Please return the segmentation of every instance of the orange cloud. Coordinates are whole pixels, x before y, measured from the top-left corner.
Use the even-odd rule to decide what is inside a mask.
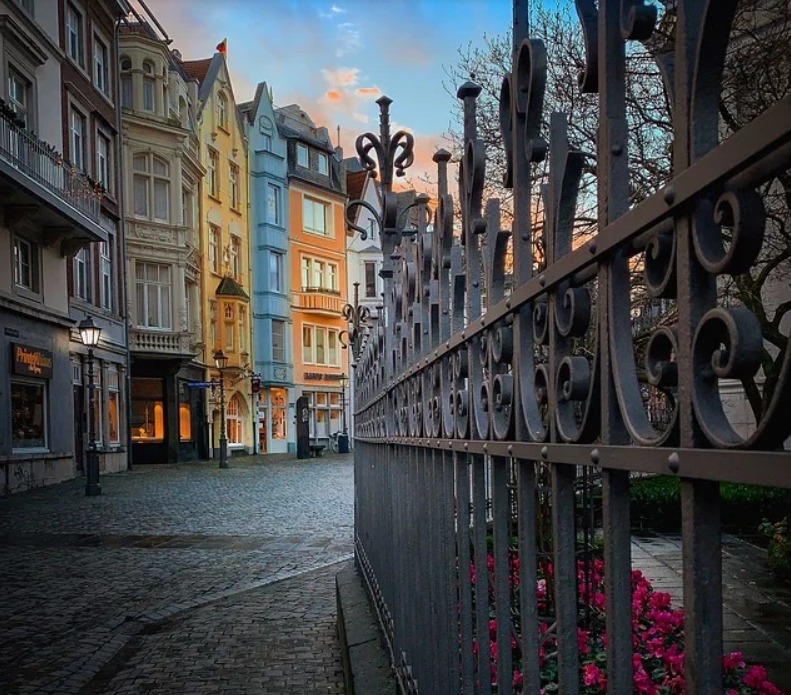
[[[326,99],[330,102],[336,102],[341,100],[342,96],[340,92],[336,90],[328,90],[325,94]]]
[[[374,96],[378,96],[382,93],[380,89],[376,87],[361,87],[356,90],[356,93],[360,96],[365,96],[369,97]]]

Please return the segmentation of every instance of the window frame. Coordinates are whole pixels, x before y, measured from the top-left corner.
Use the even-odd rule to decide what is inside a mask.
[[[41,269],[40,248],[38,243],[21,234],[13,233],[11,248],[12,278],[13,285],[15,292],[23,296],[27,296],[31,298],[39,299],[41,294]],[[19,281],[18,276],[20,272],[18,265],[18,258],[22,255],[17,252],[17,245],[23,245],[28,246],[30,285],[26,285]]]
[[[94,30],[93,35],[93,70],[92,81],[96,89],[106,98],[112,99],[112,84],[111,51],[108,43],[101,34]],[[104,52],[103,61],[98,61],[97,48],[101,48]],[[104,72],[99,72],[101,67]],[[104,87],[99,83],[104,82]],[[98,79],[101,74],[102,80]]]
[[[284,277],[283,273],[284,265],[284,253],[269,250],[270,261],[269,265],[270,277],[270,289],[275,292],[280,293],[284,293]]]
[[[297,143],[297,151],[296,155],[297,165],[305,168],[309,168],[310,159],[309,154],[309,150],[308,146],[302,143]],[[304,165],[302,162],[303,157],[302,156],[304,152]]]
[[[219,274],[221,269],[220,262],[222,239],[221,229],[219,226],[209,223],[208,257],[211,273]]]
[[[209,186],[208,195],[216,199],[219,198],[220,193],[219,176],[218,168],[219,166],[219,154],[217,150],[212,147],[207,145],[207,179]]]
[[[34,131],[34,118],[35,96],[33,92],[35,82],[15,63],[8,61],[6,64],[6,80],[5,89],[6,101],[19,120],[23,121],[25,130]],[[14,96],[12,96],[11,84],[14,80],[22,86],[24,100],[23,104]],[[21,111],[22,117],[19,116]]]
[[[138,219],[143,219],[158,223],[170,224],[171,214],[170,188],[171,178],[171,163],[161,156],[149,151],[133,153],[132,160],[132,179],[133,187],[132,206],[134,217]],[[145,181],[146,201],[146,214],[138,212],[137,205],[136,185],[139,180]],[[165,218],[157,216],[157,194],[158,188],[157,184],[164,185]],[[146,169],[135,169],[136,160],[145,159]],[[162,164],[165,170],[164,174],[156,173],[155,165],[158,163]]]
[[[364,294],[364,298],[369,299],[375,299],[377,296],[378,285],[377,287],[377,265],[376,261],[364,261],[363,264]],[[373,289],[372,293],[368,293],[369,285],[368,271],[372,267],[372,285]]]
[[[237,235],[231,232],[230,236],[229,247],[229,263],[232,277],[237,280],[241,280],[242,270],[242,247],[241,238]]]
[[[302,231],[305,233],[325,238],[335,238],[332,232],[331,207],[331,203],[306,195],[302,195]],[[323,211],[324,227],[323,231],[313,226],[308,226],[308,216],[306,212],[308,204],[311,206],[311,225],[315,224],[317,218],[315,212],[318,205]]]
[[[112,156],[113,152],[112,141],[111,137],[100,128],[97,128],[96,135],[96,147],[95,178],[98,183],[100,183],[105,191],[112,194],[114,186],[113,185],[114,174]],[[105,172],[102,171],[102,154],[100,146],[103,142],[106,146],[106,152],[104,157],[105,167]]]
[[[87,156],[87,145],[86,141],[87,135],[88,118],[80,109],[75,106],[73,102],[69,102],[69,152],[70,162],[74,167],[87,174],[86,162]],[[77,133],[75,129],[75,117],[79,120],[76,121],[81,127],[81,133]],[[81,144],[76,143],[76,137],[80,138]]]
[[[108,233],[108,241],[99,242],[99,284],[100,304],[101,308],[107,311],[113,311],[114,307],[113,257],[114,251],[114,240],[112,235]]]
[[[73,262],[73,296],[78,299],[85,302],[90,303],[93,295],[92,291],[91,252],[92,250],[91,246],[84,246],[74,255]],[[80,285],[83,285],[83,293],[80,293]]]
[[[307,323],[302,323],[302,348],[303,364],[322,367],[340,367],[340,331],[334,328]],[[321,350],[323,359],[319,360],[319,350]],[[309,345],[304,339],[309,336]]]
[[[84,10],[71,0],[67,0],[65,4],[65,38],[66,48],[65,52],[68,58],[82,70],[85,71],[85,50],[86,16]],[[70,25],[70,20],[73,15],[77,20],[77,31],[75,35],[77,45],[76,48],[78,55],[73,55],[72,36],[72,28]]]
[[[107,400],[108,444],[111,446],[119,446],[121,442],[121,419],[120,396],[120,376],[116,367],[108,367],[107,372]],[[115,438],[113,435],[113,414],[111,405],[115,400]]]
[[[280,187],[272,183],[267,183],[267,208],[266,212],[267,218],[267,222],[271,224],[281,226],[281,191]]]
[[[282,319],[271,319],[271,325],[272,361],[279,364],[283,364],[286,363],[286,356],[287,352],[286,347],[286,337],[287,333],[286,328],[286,321]],[[275,327],[277,324],[280,334],[279,358],[275,339],[276,335]]]
[[[131,58],[123,55],[119,61],[120,81],[120,107],[125,108],[134,109],[134,89],[133,78],[131,72],[133,64]],[[128,68],[123,67],[126,61],[130,62]]]
[[[217,104],[216,109],[217,123],[218,127],[228,132],[228,100],[222,91],[217,91]]]
[[[173,331],[173,280],[172,265],[144,260],[136,260],[135,265],[135,313],[136,327],[147,330],[160,331]],[[160,320],[158,325],[149,324],[150,313],[148,300],[149,296],[148,286],[157,287],[157,309]],[[168,325],[162,325],[162,317],[164,316],[162,299],[163,295],[162,289],[167,288],[167,298],[168,310],[167,315]],[[149,281],[147,269],[150,265],[159,268],[157,281]],[[168,277],[167,284],[159,279],[159,272],[162,268],[167,269]],[[137,271],[140,266],[145,267],[144,277],[140,279]],[[139,293],[141,285],[143,289],[143,308],[139,302],[140,298]]]
[[[49,380],[45,379],[37,379],[23,376],[11,375],[9,381],[10,385],[9,390],[9,396],[11,404],[11,415],[13,419],[14,408],[13,401],[13,385],[18,384],[26,386],[34,386],[42,389],[43,397],[42,411],[43,417],[43,423],[42,428],[44,436],[44,447],[20,447],[14,446],[13,421],[11,430],[11,454],[21,453],[25,454],[38,453],[46,453],[50,451],[50,438],[49,427],[50,423],[49,410]]]
[[[329,158],[327,154],[323,152],[317,152],[317,170],[320,175],[329,176]]]
[[[144,60],[142,64],[143,66],[143,111],[150,113],[156,113],[156,91],[155,87],[156,81],[156,69],[154,64],[149,60]],[[149,94],[150,89],[150,96],[151,108],[147,108],[147,98]],[[147,73],[146,68],[150,66],[151,71]]]
[[[229,200],[231,208],[238,211],[241,205],[240,171],[239,166],[232,162],[229,162]]]

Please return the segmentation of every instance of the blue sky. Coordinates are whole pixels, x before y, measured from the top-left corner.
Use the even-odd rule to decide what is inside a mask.
[[[433,151],[444,144],[442,138],[451,116],[452,100],[443,89],[444,65],[454,64],[458,47],[471,41],[480,43],[484,34],[502,33],[510,29],[511,0],[147,0],[149,6],[186,60],[210,57],[223,37],[228,39],[227,57],[237,102],[252,98],[257,82],[266,81],[272,88],[276,105],[299,103],[319,125],[327,126],[335,140],[336,126],[340,126],[346,154],[351,154],[355,136],[369,129],[378,129],[376,99],[383,92],[393,99],[392,119],[414,132],[418,146],[417,166],[428,164]]]

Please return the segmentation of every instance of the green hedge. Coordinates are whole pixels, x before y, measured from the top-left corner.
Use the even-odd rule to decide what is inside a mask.
[[[791,512],[791,490],[734,483],[722,483],[720,487],[723,528],[729,531],[756,533],[762,519],[779,520]],[[673,476],[658,476],[633,481],[631,485],[631,523],[633,528],[645,530],[676,531],[681,529],[680,478]]]

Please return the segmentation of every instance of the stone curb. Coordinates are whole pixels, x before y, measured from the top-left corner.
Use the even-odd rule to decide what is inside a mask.
[[[380,639],[379,628],[375,614],[371,608],[362,580],[352,561],[348,561],[336,575],[336,592],[338,631],[341,647],[346,695],[392,695],[398,692],[392,670],[389,656]]]

